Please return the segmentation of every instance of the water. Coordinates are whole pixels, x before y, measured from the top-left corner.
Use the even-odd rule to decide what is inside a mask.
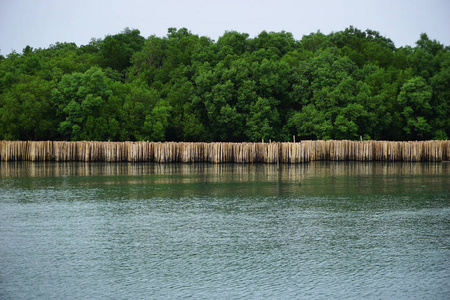
[[[330,299],[449,299],[450,287],[450,163],[316,163],[288,166],[264,165],[156,164],[46,163],[2,163],[0,170],[0,299]]]

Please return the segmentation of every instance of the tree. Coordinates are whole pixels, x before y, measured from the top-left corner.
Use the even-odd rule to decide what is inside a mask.
[[[431,137],[431,127],[429,124],[428,117],[432,110],[430,103],[432,96],[432,92],[431,88],[422,77],[414,77],[406,82],[402,87],[398,96],[397,100],[403,108],[402,114],[403,120],[403,131],[404,129],[406,139],[426,139]]]
[[[103,140],[110,139],[110,133],[107,122],[109,118],[103,114],[108,103],[108,99],[111,95],[111,91],[107,84],[106,76],[100,68],[93,67],[84,73],[74,73],[71,75],[64,75],[61,81],[58,85],[58,88],[53,90],[52,95],[53,100],[59,109],[59,114],[66,119],[59,124],[58,130],[63,136],[72,140]]]
[[[263,98],[259,97],[257,101],[251,104],[249,114],[247,118],[245,134],[252,141],[257,141],[264,140],[274,139],[279,135],[275,132],[279,127],[279,115],[276,107],[271,106],[270,100]]]
[[[136,29],[125,28],[121,33],[114,35],[107,35],[101,44],[100,51],[103,57],[103,67],[110,67],[120,72],[124,72],[127,67],[131,66],[131,59],[134,53],[142,49],[145,39],[140,35],[140,31]]]
[[[0,95],[0,139],[23,140],[33,140],[52,139],[57,137],[57,133],[55,129],[57,123],[56,116],[56,112],[51,102],[50,96],[53,85],[52,83],[35,76],[25,75],[19,75],[19,82]]]
[[[144,139],[154,141],[164,141],[167,129],[169,125],[170,114],[172,109],[168,102],[162,99],[158,101],[158,102],[152,110],[151,113],[146,116],[143,130],[145,135]]]
[[[439,73],[432,77],[431,81],[431,85],[433,93],[432,100],[432,105],[433,111],[430,123],[433,128],[433,139],[447,139],[450,135],[450,117],[449,119],[450,111],[450,52],[446,52],[443,59]]]
[[[227,31],[218,39],[217,43],[219,55],[222,59],[229,55],[237,55],[239,56],[250,50],[250,46],[249,35],[246,33],[239,33],[235,31]]]
[[[115,82],[111,85],[112,95],[109,99],[109,106],[111,109],[110,115],[115,116],[119,126],[117,139],[122,140],[142,140],[146,139],[143,129],[145,118],[150,112],[160,98],[159,92],[151,88],[141,80],[138,79],[130,83]]]
[[[300,137],[304,139],[321,139],[326,140],[331,138],[333,127],[332,121],[327,117],[325,113],[320,111],[316,108],[314,104],[310,104],[302,108],[301,112],[297,112],[291,117],[289,121],[291,126],[295,127],[297,131],[296,134]]]

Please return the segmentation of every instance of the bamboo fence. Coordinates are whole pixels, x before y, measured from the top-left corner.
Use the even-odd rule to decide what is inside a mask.
[[[450,141],[446,140],[438,141],[409,141],[405,142],[379,141],[321,140],[317,141],[303,141],[295,143],[288,142],[278,143],[228,143],[148,142],[108,142],[86,141],[73,142],[65,141],[0,141],[0,161],[55,161],[62,162],[71,161],[94,162],[98,161],[111,162],[154,162],[163,163],[180,162],[184,163],[205,162],[217,164],[222,163],[263,163],[272,164],[277,163],[292,164],[305,163],[313,161],[397,161],[416,162],[421,161],[434,162],[447,161],[450,157]]]

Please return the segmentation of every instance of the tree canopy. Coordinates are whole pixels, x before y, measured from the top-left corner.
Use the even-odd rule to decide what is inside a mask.
[[[450,131],[450,48],[422,34],[414,47],[409,46],[397,48],[391,40],[370,29],[363,31],[351,26],[344,30],[326,35],[319,32],[309,34],[296,41],[290,32],[262,32],[252,39],[248,34],[234,31],[225,32],[217,41],[194,34],[185,28],[169,28],[166,37],[142,37],[139,30],[126,28],[120,33],[100,39],[92,39],[88,45],[77,46],[73,43],[57,43],[45,49],[34,49],[28,45],[22,52],[0,57],[0,140],[83,140],[220,141],[288,141],[295,135],[298,139],[370,139],[403,140],[449,139]]]

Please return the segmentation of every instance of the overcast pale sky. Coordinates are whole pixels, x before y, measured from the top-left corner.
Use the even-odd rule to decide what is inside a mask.
[[[283,30],[292,33],[296,39],[319,30],[325,34],[335,31],[341,31],[351,25],[362,30],[371,29],[392,40],[397,47],[408,45],[413,46],[423,32],[427,33],[430,39],[435,39],[445,45],[450,45],[450,0],[270,0],[230,0],[226,1],[204,0],[161,0],[157,1],[131,0],[123,1],[111,0],[0,0],[0,49],[2,55],[7,55],[13,50],[20,53],[26,45],[36,48],[45,48],[57,42],[74,42],[78,45],[88,44],[92,38],[102,38],[106,35],[119,33],[126,27],[140,30],[142,36],[147,37],[151,35],[165,36],[169,27],[185,27],[195,34],[211,37],[214,41],[226,31],[234,30],[256,36],[263,30],[279,32]]]

